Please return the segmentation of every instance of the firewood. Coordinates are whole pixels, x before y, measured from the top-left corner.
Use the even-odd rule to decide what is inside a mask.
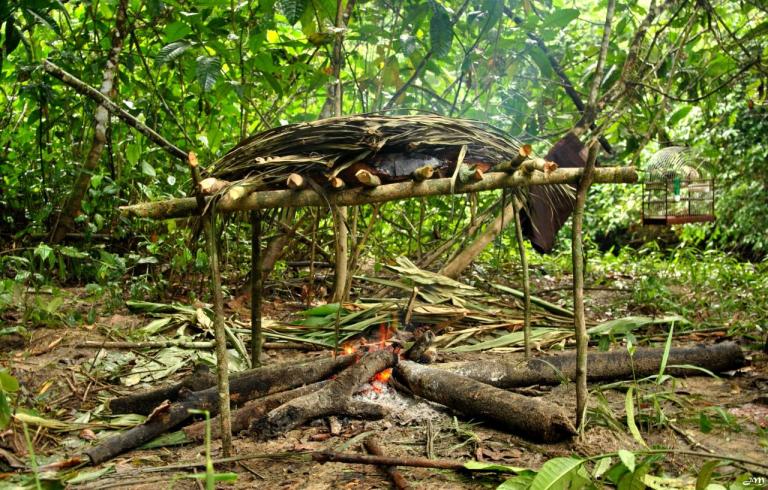
[[[424,166],[420,167],[413,171],[412,176],[413,180],[420,182],[429,179],[433,176],[434,172],[434,168],[428,164]]]
[[[326,381],[319,381],[319,382],[260,398],[250,401],[238,409],[232,412],[232,430],[234,434],[247,429],[251,422],[264,416],[270,411],[295,398],[304,396],[317,390],[328,383]],[[190,425],[182,429],[186,435],[190,440],[201,441],[205,438],[206,424],[205,420]],[[218,438],[218,429],[217,416],[210,420],[212,435],[213,440]]]
[[[206,365],[201,364],[195,367],[194,371],[178,383],[157,389],[145,391],[109,400],[106,405],[113,414],[123,414],[134,413],[144,415],[148,415],[165,400],[176,401],[183,390],[192,391],[200,391],[216,385],[216,377],[210,373]]]
[[[576,355],[571,353],[561,355],[544,357],[521,362],[477,361],[462,363],[449,363],[436,366],[500,388],[509,388],[534,385],[556,385],[567,379],[574,379],[576,372]],[[656,348],[638,348],[632,356],[625,350],[606,352],[590,352],[588,358],[588,381],[593,382],[629,379],[658,374],[664,350]],[[691,365],[700,367],[716,373],[741,368],[745,363],[745,358],[739,346],[731,341],[712,345],[670,349],[665,373],[677,376],[696,375],[703,374],[699,371],[674,366]]]
[[[478,418],[498,424],[511,432],[536,441],[547,442],[561,441],[576,434],[575,428],[560,406],[548,402],[506,391],[452,372],[428,367],[409,361],[401,361],[395,370],[395,377],[416,395],[446,406],[474,418]]]
[[[216,385],[201,391],[180,393],[179,401],[163,406],[161,410],[155,410],[152,416],[142,424],[107,439],[97,446],[88,449],[84,452],[92,464],[99,464],[127,450],[135,448],[176,427],[190,417],[189,409],[205,409],[214,414],[218,412],[218,391]],[[242,403],[258,397],[294,388],[303,384],[322,380],[355,361],[355,356],[341,356],[336,358],[326,358],[319,361],[301,364],[287,364],[255,369],[233,378],[230,385],[230,401],[237,403]]]
[[[295,173],[291,173],[286,180],[286,186],[290,189],[294,190],[298,190],[302,189],[307,186],[304,177],[299,174]]]
[[[361,418],[383,418],[388,411],[380,405],[350,400],[354,392],[377,373],[393,366],[397,359],[397,355],[388,349],[366,354],[356,363],[343,371],[339,375],[320,390],[290,401],[271,411],[263,418],[254,422],[251,426],[252,433],[260,439],[269,439],[292,429],[308,421],[330,415],[346,415]]]
[[[355,173],[355,177],[360,184],[367,187],[376,187],[381,185],[381,179],[377,176],[365,169],[361,169]]]

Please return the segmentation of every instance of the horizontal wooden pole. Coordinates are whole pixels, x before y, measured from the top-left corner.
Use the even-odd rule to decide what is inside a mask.
[[[342,206],[350,206],[412,198],[451,194],[451,178],[445,178],[425,180],[421,182],[409,181],[387,184],[371,188],[352,188],[339,191],[329,190],[324,196],[311,189],[297,191],[287,190],[255,191],[235,201],[220,202],[215,210],[225,213],[259,209],[291,207],[325,207],[331,204]],[[457,182],[453,193],[457,194],[533,185],[576,184],[583,173],[583,168],[560,168],[550,172],[516,173],[495,172],[486,174],[481,181],[463,184]],[[196,214],[197,206],[195,198],[179,198],[162,201],[143,203],[119,207],[122,216],[159,219],[184,217]],[[604,167],[595,169],[594,183],[636,183],[639,177],[634,167]]]

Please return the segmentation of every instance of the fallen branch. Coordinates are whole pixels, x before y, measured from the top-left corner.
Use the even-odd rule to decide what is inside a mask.
[[[437,459],[432,459],[420,457],[393,457],[373,455],[365,455],[345,453],[338,453],[330,451],[311,453],[312,459],[322,464],[329,462],[335,462],[357,464],[363,464],[385,466],[405,466],[427,468],[459,470],[467,470],[464,463],[455,460]]]
[[[100,444],[84,452],[92,464],[99,464],[127,450],[135,448],[176,427],[190,417],[189,409],[203,409],[215,414],[218,410],[218,391],[216,385],[201,391],[185,393],[182,400],[156,408],[152,415],[143,424],[111,437]],[[304,384],[322,380],[354,362],[356,356],[341,356],[334,359],[326,359],[310,363],[277,366],[255,369],[231,380],[230,387],[230,400],[235,403],[240,403],[269,394],[287,390]]]
[[[530,439],[545,442],[551,442],[563,440],[575,435],[576,431],[571,422],[559,406],[537,399],[506,391],[451,372],[427,367],[410,361],[401,361],[395,370],[395,377],[416,395],[441,404],[472,417],[476,417],[502,425],[505,429]]]
[[[575,377],[577,360],[574,353],[551,356],[517,362],[479,361],[440,364],[436,366],[500,388],[508,388],[535,385],[556,385]],[[663,349],[643,348],[631,355],[626,351],[598,352],[590,352],[588,358],[588,381],[594,382],[637,378],[658,374],[663,354]],[[683,366],[695,366],[715,373],[737,369],[745,365],[745,359],[740,347],[731,341],[707,346],[700,345],[688,348],[670,348],[665,374],[677,376],[704,374],[696,369],[688,369]]]
[[[322,381],[308,385],[260,398],[250,401],[240,408],[232,412],[232,432],[237,433],[247,429],[252,421],[256,420],[264,416],[271,411],[291,400],[311,393],[326,385],[329,381]],[[206,422],[202,421],[190,425],[182,429],[188,438],[195,441],[201,441],[205,438]],[[210,420],[212,433],[211,438],[218,438],[218,426],[216,418]]]
[[[217,204],[217,212],[223,213],[257,209],[316,206],[325,207],[329,205],[345,206],[384,202],[407,198],[451,194],[451,178],[429,179],[422,182],[407,181],[382,185],[371,189],[365,188],[353,188],[322,195],[311,189],[298,191],[288,190],[260,191],[245,194],[238,199],[222,200]],[[455,193],[467,193],[511,187],[562,184],[573,184],[579,180],[583,172],[581,168],[559,168],[549,173],[535,172],[529,175],[517,172],[510,174],[503,172],[486,173],[481,181],[467,184],[455,183]],[[119,207],[122,216],[161,219],[191,216],[197,212],[197,204],[195,198],[179,198]],[[635,183],[639,177],[633,167],[604,167],[595,169],[594,183]]]
[[[356,363],[342,372],[334,379],[321,389],[302,397],[294,399],[272,411],[265,417],[254,422],[250,427],[259,439],[269,439],[292,429],[308,421],[330,415],[346,415],[361,418],[382,418],[387,414],[386,409],[379,405],[351,400],[354,392],[377,373],[394,365],[397,361],[396,354],[389,350],[382,350],[365,355]]]
[[[389,465],[382,465],[383,469],[392,481],[394,487],[398,490],[406,490],[410,488],[406,480],[395,466]],[[370,454],[375,456],[384,457],[383,451],[376,437],[372,436],[363,441],[366,449]]]
[[[201,391],[216,385],[216,377],[210,373],[206,365],[197,365],[192,373],[191,373],[178,383],[157,389],[137,393],[122,397],[109,400],[107,406],[111,412],[124,414],[133,413],[144,415],[148,415],[164,401],[177,401],[182,391]]]

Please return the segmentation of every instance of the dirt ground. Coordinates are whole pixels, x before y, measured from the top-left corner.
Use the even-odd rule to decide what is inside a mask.
[[[362,439],[375,434],[387,455],[485,461],[536,469],[552,457],[574,455],[586,456],[644,447],[625,430],[625,387],[601,391],[594,385],[587,422],[579,438],[559,444],[535,444],[429,402],[401,395],[392,388],[360,395],[389,407],[392,415],[381,421],[362,421],[341,417],[334,421],[320,420],[267,442],[259,442],[245,432],[234,438],[234,455],[244,459],[216,470],[237,472],[236,488],[317,489],[356,488],[391,488],[386,475],[376,466],[334,463],[319,464],[309,460],[308,452],[327,450],[364,453]],[[766,461],[768,417],[768,362],[760,350],[745,350],[751,365],[736,373],[728,373],[717,379],[705,376],[676,379],[660,386],[644,384],[639,390],[637,422],[648,447],[688,449]],[[111,332],[124,332],[148,323],[145,317],[124,313],[98,318],[94,325],[74,328],[36,328],[28,342],[6,342],[0,349],[0,366],[9,367],[24,388],[22,397],[44,418],[63,421],[84,421],[83,413],[90,413],[89,422],[98,422],[105,414],[103,405],[106,398],[145,388],[140,385],[129,388],[89,374],[97,350],[77,346],[85,340],[105,340]],[[201,483],[189,476],[204,471],[204,446],[186,445],[128,452],[100,466],[113,470],[94,480],[71,487],[87,489],[126,488],[202,488]],[[107,433],[94,430],[69,431],[38,427],[32,434],[39,465],[77,455],[87,445]],[[399,469],[413,488],[495,488],[505,477],[487,473],[473,475],[445,470],[403,468]],[[576,408],[573,383],[552,387],[532,387],[522,391],[563,406],[567,414]],[[667,455],[662,471],[692,481],[704,460],[691,456]],[[0,464],[8,453],[22,459],[28,454],[21,430],[0,432]],[[265,363],[298,362],[329,355],[324,352],[267,351]],[[520,353],[441,354],[438,361],[514,358]],[[676,339],[680,345],[718,340],[717,334],[693,334]],[[158,384],[169,383],[189,373],[189,365]],[[220,458],[220,448],[215,440],[212,455]],[[734,474],[745,471],[743,467],[733,467]]]

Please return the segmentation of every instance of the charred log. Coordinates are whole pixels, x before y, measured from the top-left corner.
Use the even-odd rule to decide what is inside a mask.
[[[509,388],[536,385],[557,385],[564,381],[575,378],[577,361],[575,353],[570,353],[516,362],[482,361],[444,364],[438,366],[462,375],[500,388]],[[651,348],[637,349],[632,356],[626,351],[600,352],[590,352],[588,358],[588,381],[595,382],[628,379],[635,377],[644,377],[659,373],[664,350]],[[725,342],[713,345],[678,348],[671,348],[664,373],[676,376],[701,375],[701,371],[684,368],[685,365],[701,367],[715,373],[737,369],[745,365],[745,358],[739,346],[732,342]]]
[[[572,423],[559,406],[537,399],[506,391],[458,374],[428,367],[409,361],[401,361],[395,370],[395,377],[412,391],[416,395],[441,404],[474,418],[479,418],[497,424],[511,432],[536,441],[551,442],[563,440],[575,435],[576,431]]]

